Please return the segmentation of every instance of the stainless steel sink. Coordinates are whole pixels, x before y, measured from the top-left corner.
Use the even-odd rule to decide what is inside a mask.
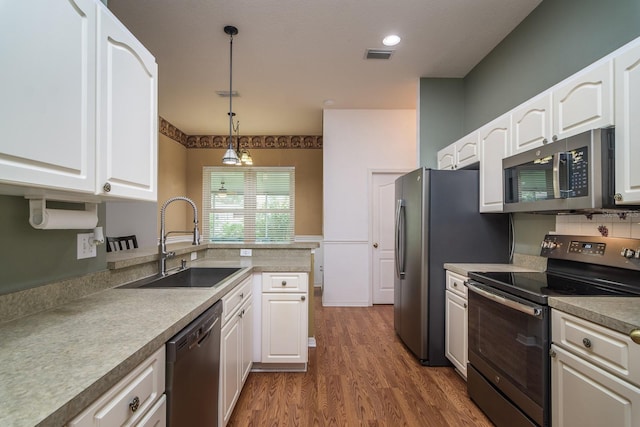
[[[213,287],[241,269],[241,268],[216,267],[208,268],[196,268],[185,269],[163,277],[157,276],[144,279],[121,286],[118,288],[206,288]]]

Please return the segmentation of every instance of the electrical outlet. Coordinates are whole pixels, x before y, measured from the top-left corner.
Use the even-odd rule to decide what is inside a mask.
[[[190,256],[190,260],[192,261],[197,260],[198,257],[197,252],[191,252]]]
[[[252,255],[252,249],[240,249],[240,256],[251,257]]]
[[[94,233],[81,233],[77,235],[77,259],[83,259],[87,258],[96,257],[97,253],[95,244],[93,244],[94,237]]]

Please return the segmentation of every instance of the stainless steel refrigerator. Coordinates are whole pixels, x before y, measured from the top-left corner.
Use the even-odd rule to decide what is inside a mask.
[[[422,364],[432,366],[450,365],[445,356],[445,271],[443,265],[448,262],[463,263],[509,263],[510,241],[509,214],[479,214],[479,170],[444,171],[421,168],[400,177],[395,182],[396,217],[395,246],[394,320],[395,330],[408,349],[414,353]]]

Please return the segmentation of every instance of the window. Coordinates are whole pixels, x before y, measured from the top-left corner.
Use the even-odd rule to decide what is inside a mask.
[[[224,167],[203,167],[203,237],[212,242],[279,243],[289,243],[294,241],[295,207],[295,167],[244,167],[240,168]]]

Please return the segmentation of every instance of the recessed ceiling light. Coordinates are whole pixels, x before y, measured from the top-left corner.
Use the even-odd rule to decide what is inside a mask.
[[[394,35],[389,35],[384,38],[382,43],[386,46],[394,46],[398,44],[401,40],[401,39],[398,35],[392,34]]]

